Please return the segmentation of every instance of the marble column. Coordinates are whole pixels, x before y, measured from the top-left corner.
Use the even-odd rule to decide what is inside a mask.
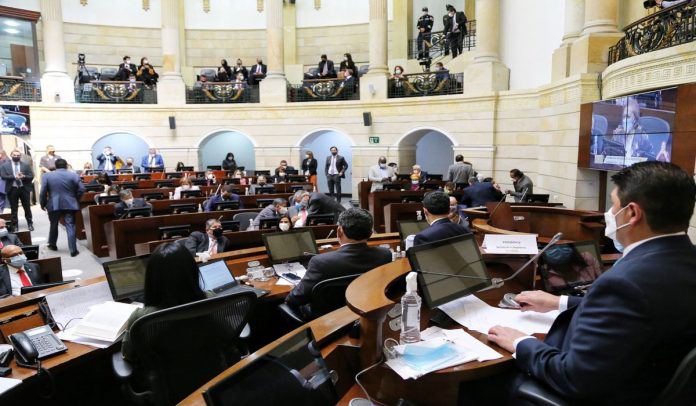
[[[369,72],[361,78],[360,85],[361,100],[380,99],[387,99],[387,81],[389,73],[388,60],[388,23],[387,0],[369,0]]]
[[[571,53],[570,74],[599,73],[607,66],[609,47],[615,44],[624,34],[618,30],[618,0],[585,0],[584,9],[584,22],[580,37],[573,42]]]
[[[585,0],[565,0],[564,34],[561,45],[554,52],[552,58],[552,81],[560,80],[567,77],[570,72],[571,50],[573,42],[579,38],[584,25]]]
[[[617,25],[618,11],[618,0],[585,0],[584,26],[582,31],[583,35],[595,33],[618,33]]]
[[[500,61],[499,54],[500,41],[499,37],[500,13],[500,0],[476,0],[475,4],[476,24],[476,50],[474,56],[473,63],[468,66],[464,74],[464,93],[469,94],[505,90],[509,89],[509,69]]]
[[[266,0],[265,9],[266,16],[267,50],[266,62],[267,64],[267,77],[260,84],[260,93],[261,101],[265,103],[284,104],[287,100],[287,83],[284,68],[284,29],[283,25],[284,17],[284,9],[283,0]]]
[[[185,85],[181,73],[181,58],[180,35],[179,29],[180,21],[180,13],[179,0],[162,0],[161,9],[162,13],[161,20],[161,32],[163,63],[162,71],[157,86],[158,100],[158,104],[169,105],[181,105],[185,104]]]
[[[46,0],[41,0],[40,4],[41,8],[41,18],[44,49],[45,68],[41,79],[42,97],[43,103],[71,102],[75,102],[75,97],[73,79],[67,74],[66,67],[66,60],[63,29],[62,7],[60,1]]]

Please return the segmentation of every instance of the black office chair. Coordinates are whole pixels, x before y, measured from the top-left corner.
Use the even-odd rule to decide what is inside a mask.
[[[256,295],[252,292],[241,292],[236,294],[219,296],[147,314],[134,322],[130,329],[131,343],[139,357],[137,364],[131,365],[119,352],[112,355],[112,366],[117,377],[124,381],[122,389],[130,399],[140,404],[167,405],[177,403],[219,373],[240,360],[239,337],[256,303]],[[135,383],[140,393],[130,384]]]
[[[255,212],[245,212],[241,213],[238,213],[233,216],[233,220],[239,222],[239,230],[244,231],[248,229],[250,221],[256,218],[259,213]]]
[[[311,294],[310,302],[308,308],[312,310],[306,315],[300,314],[298,310],[291,307],[284,303],[279,306],[282,315],[294,325],[302,325],[308,321],[326,314],[345,306],[345,292],[349,284],[361,274],[355,274],[346,276],[324,280],[316,284],[313,288]]]

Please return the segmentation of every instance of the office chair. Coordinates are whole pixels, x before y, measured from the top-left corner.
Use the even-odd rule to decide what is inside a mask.
[[[346,276],[324,280],[316,284],[312,289],[310,302],[308,307],[312,313],[308,315],[310,320],[326,314],[345,306],[345,292],[349,284],[361,274],[355,274]],[[293,324],[299,326],[309,321],[306,317],[285,303],[278,306],[281,312],[281,314]]]
[[[171,405],[178,402],[222,371],[240,360],[239,337],[256,303],[256,295],[252,292],[242,292],[234,294],[214,297],[158,311],[144,316],[134,322],[130,329],[131,344],[138,355],[138,364],[131,365],[118,351],[112,357],[112,366],[117,377],[124,381],[122,389],[131,400],[139,404]],[[135,383],[144,390],[138,393],[130,383]]]
[[[233,216],[233,220],[239,222],[239,231],[246,231],[249,227],[250,220],[254,220],[259,213],[253,212],[244,212],[242,213],[238,213]]]
[[[117,72],[117,69],[112,67],[102,67],[100,71],[100,76],[102,80],[106,80],[110,81],[115,79],[114,78]]]

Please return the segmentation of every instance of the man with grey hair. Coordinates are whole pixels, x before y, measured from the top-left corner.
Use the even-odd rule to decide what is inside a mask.
[[[283,215],[285,215],[288,211],[287,205],[288,203],[286,199],[282,198],[275,198],[273,202],[266,207],[254,218],[253,222],[253,226],[255,230],[259,229],[260,221],[266,219],[279,219]]]
[[[308,214],[308,210],[309,204],[310,193],[304,190],[298,190],[294,195],[291,201],[292,205],[289,206],[288,210],[288,214],[294,227],[302,227],[305,225]]]
[[[184,245],[194,256],[198,253],[206,253],[213,255],[230,250],[230,243],[228,239],[223,236],[223,231],[222,226],[219,220],[214,218],[206,220],[205,227],[205,233],[197,231],[191,233],[189,237],[184,240]]]

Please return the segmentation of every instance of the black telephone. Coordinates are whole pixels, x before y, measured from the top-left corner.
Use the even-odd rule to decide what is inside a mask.
[[[38,362],[38,360],[60,353],[67,351],[67,348],[61,340],[56,336],[48,325],[43,326],[10,335],[10,341],[15,350],[16,361],[19,366],[26,367],[34,367]]]

